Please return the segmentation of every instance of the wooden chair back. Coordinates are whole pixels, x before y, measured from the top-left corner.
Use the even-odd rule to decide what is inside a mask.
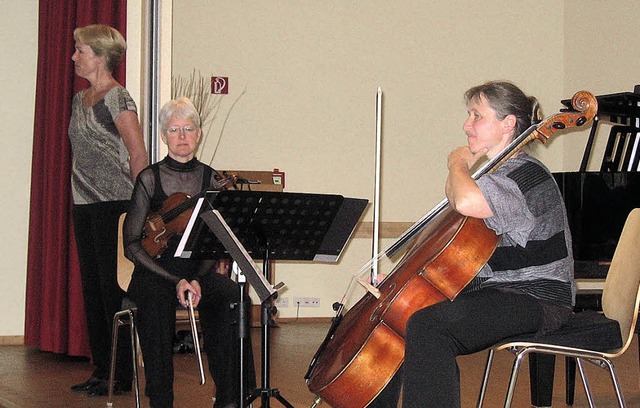
[[[616,355],[622,354],[630,344],[633,336],[638,315],[638,309],[640,305],[640,207],[632,210],[628,216],[614,253],[603,289],[603,311],[606,316],[619,322],[622,336],[623,346]]]

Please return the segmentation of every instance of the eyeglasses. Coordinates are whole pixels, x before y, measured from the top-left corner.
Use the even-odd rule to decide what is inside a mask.
[[[174,127],[169,127],[166,132],[172,135],[177,135],[181,131],[186,134],[192,134],[196,132],[197,131],[196,127],[192,126],[188,126],[180,127],[172,126]]]

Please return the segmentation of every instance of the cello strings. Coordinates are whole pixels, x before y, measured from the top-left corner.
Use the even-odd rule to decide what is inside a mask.
[[[371,282],[370,273],[375,264],[378,270],[380,267],[379,263],[384,259],[389,260],[397,255],[399,251],[409,243],[417,239],[426,226],[439,214],[449,208],[449,201],[445,198],[419,220],[410,227],[392,244],[386,249],[378,253],[373,257],[359,270],[353,275],[343,295],[341,302],[342,305],[347,305],[348,300],[355,290],[355,288],[361,286],[360,282],[364,281],[367,274],[366,281]],[[538,129],[539,123],[531,126],[515,139],[499,154],[491,160],[486,163],[472,175],[475,180],[494,169],[501,161],[505,160],[507,156],[506,152],[510,152],[519,144],[527,144],[527,140],[534,131]],[[405,259],[409,258],[413,247],[408,249],[406,256],[399,261],[400,266]],[[381,282],[375,282],[375,286],[379,286],[384,282],[384,278]],[[392,269],[389,274],[393,273]]]

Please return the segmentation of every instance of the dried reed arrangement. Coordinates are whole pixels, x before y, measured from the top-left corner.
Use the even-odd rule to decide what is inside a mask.
[[[218,116],[224,95],[214,95],[211,91],[211,76],[207,77],[203,77],[200,72],[194,69],[188,78],[178,75],[172,76],[171,89],[171,98],[175,99],[183,96],[189,98],[200,115],[203,137],[198,149],[202,153],[207,142],[214,121]],[[233,108],[240,98],[245,93],[245,89],[233,103],[226,116],[220,130],[217,141],[213,150],[209,163],[211,166],[221,140],[225,125]]]
[[[211,92],[211,80],[202,76],[200,72],[194,69],[188,78],[178,75],[172,76],[171,91],[171,95],[172,99],[183,97],[189,98],[200,115],[201,123],[201,128],[203,132],[203,137],[198,149],[202,151],[207,141],[212,125],[218,114],[221,105],[222,99],[221,95],[213,95]]]

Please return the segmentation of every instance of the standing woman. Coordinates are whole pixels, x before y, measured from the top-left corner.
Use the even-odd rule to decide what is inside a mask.
[[[175,334],[175,313],[178,302],[186,307],[187,292],[192,293],[194,306],[198,307],[200,324],[204,334],[204,348],[216,390],[214,408],[234,408],[239,400],[239,349],[237,327],[237,311],[231,306],[239,301],[239,286],[226,276],[215,272],[215,260],[200,261],[174,257],[181,236],[176,235],[168,238],[167,247],[158,258],[151,258],[142,246],[143,231],[149,213],[159,213],[165,200],[174,193],[183,193],[193,197],[201,191],[216,185],[217,171],[196,159],[195,153],[202,134],[199,114],[188,98],[182,98],[165,103],[159,114],[161,136],[168,149],[167,157],[143,170],[137,180],[123,229],[125,254],[136,265],[128,291],[137,305],[137,325],[145,368],[146,393],[152,408],[172,408],[174,401],[173,339]],[[247,391],[255,388],[255,375],[250,341],[245,350],[246,373],[243,377]]]
[[[121,61],[126,48],[125,40],[116,29],[103,25],[90,25],[74,30],[75,50],[72,59],[75,65],[75,73],[89,82],[90,86],[74,95],[69,131],[73,157],[72,168],[73,220],[81,274],[84,301],[94,372],[88,380],[70,388],[76,392],[86,392],[90,395],[106,395],[109,370],[113,315],[120,310],[124,293],[117,283],[117,238],[119,216],[127,210],[136,176],[147,164],[147,157],[135,102],[126,89],[115,80],[112,74]],[[118,354],[115,393],[131,390],[132,367],[130,352],[127,348],[129,341],[122,341]]]

